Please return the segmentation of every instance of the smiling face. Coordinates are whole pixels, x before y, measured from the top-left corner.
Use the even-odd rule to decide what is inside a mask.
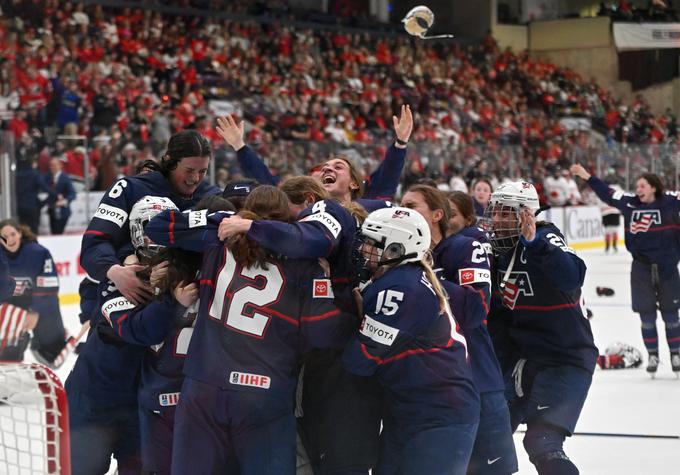
[[[22,235],[20,231],[14,227],[10,225],[5,225],[0,231],[0,235],[5,241],[5,246],[9,252],[13,253],[17,251],[21,244]]]
[[[655,194],[657,190],[655,187],[651,186],[649,182],[644,178],[639,178],[636,183],[636,194],[642,203],[650,203],[654,202],[656,198]]]
[[[359,189],[359,185],[353,178],[350,170],[350,166],[344,159],[331,159],[324,164],[321,170],[321,182],[324,187],[332,197],[342,202],[347,202],[351,201],[353,191]]]
[[[207,173],[210,157],[185,157],[179,161],[176,168],[169,173],[169,181],[176,192],[182,197],[186,198],[191,197]]]

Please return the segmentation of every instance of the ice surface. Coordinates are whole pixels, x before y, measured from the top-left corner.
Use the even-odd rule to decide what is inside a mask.
[[[661,364],[655,380],[651,380],[644,369],[596,371],[592,387],[577,427],[577,432],[588,432],[639,435],[680,435],[680,380],[676,380],[670,368],[668,351],[665,343],[663,322],[658,318]],[[630,309],[629,276],[631,257],[623,248],[619,253],[606,255],[603,250],[579,251],[579,255],[586,261],[588,269],[584,291],[587,306],[595,313],[591,322],[596,343],[602,353],[610,342],[621,341],[632,345],[644,352],[638,316]],[[565,442],[565,451],[584,475],[649,475],[678,473],[677,462],[680,451],[680,439],[669,440],[629,437],[599,437],[576,435]],[[62,309],[66,325],[73,335],[80,329],[77,306],[67,306]],[[518,433],[515,437],[520,464],[520,474],[536,474],[521,444],[522,434]],[[76,359],[73,354],[57,373],[64,381]],[[605,286],[614,289],[615,297],[597,297],[595,286]]]

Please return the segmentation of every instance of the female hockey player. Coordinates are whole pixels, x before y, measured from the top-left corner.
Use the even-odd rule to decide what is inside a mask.
[[[347,209],[356,204],[351,201],[352,190],[359,188],[358,174],[350,162],[343,159],[331,159],[322,167],[322,183],[312,177],[295,177],[282,184],[282,189],[293,203],[292,212],[297,213],[297,222],[287,223],[266,220],[254,221],[237,217],[221,221],[220,237],[230,236],[237,232],[246,232],[247,237],[273,252],[292,258],[326,258],[330,266],[330,280],[335,303],[346,312],[359,314],[351,290],[359,283],[356,265],[356,250],[357,218]],[[305,364],[302,403],[303,415],[301,427],[306,448],[313,465],[322,473],[366,473],[377,461],[382,399],[382,391],[375,378],[360,378],[346,371],[342,363],[340,350],[319,350],[310,355]],[[329,198],[329,194],[344,197],[345,201],[341,202]],[[386,207],[388,202],[372,201]]]
[[[389,208],[372,212],[363,223],[361,233],[364,239],[362,253],[371,279],[363,290],[363,321],[359,331],[346,348],[343,359],[348,370],[360,376],[376,375],[386,392],[379,460],[376,472],[382,474],[417,473],[465,474],[472,449],[479,419],[479,399],[467,360],[466,341],[459,333],[444,290],[435,276],[428,259],[431,239],[428,223],[417,211],[405,208]]]
[[[640,315],[643,341],[649,355],[647,371],[654,374],[659,366],[658,337],[656,324],[658,307],[665,325],[667,343],[670,350],[672,370],[680,374],[680,318],[678,312],[680,305],[680,274],[677,269],[680,258],[680,242],[678,238],[680,227],[680,201],[676,196],[665,193],[661,179],[655,174],[645,173],[636,180],[636,194],[617,191],[595,176],[591,175],[580,165],[576,164],[571,167],[572,173],[584,179],[602,201],[618,209],[624,215],[625,244],[633,259],[630,276],[633,311]]]
[[[444,193],[430,186],[414,185],[404,194],[401,205],[417,211],[427,219],[432,237],[433,256],[435,271],[447,281],[462,287],[456,290],[449,290],[451,306],[467,342],[474,382],[480,395],[481,408],[480,421],[467,474],[510,474],[517,471],[517,461],[512,434],[508,406],[505,399],[503,379],[486,326],[487,315],[489,307],[491,279],[488,257],[485,248],[486,238],[482,236],[468,237],[463,234],[462,230],[476,221],[472,200],[469,195],[457,191],[449,200]],[[448,226],[453,220],[454,226]]]
[[[184,377],[183,368],[197,312],[198,284],[198,273],[201,263],[201,254],[197,252],[163,248],[149,241],[146,237],[145,228],[150,220],[164,209],[177,209],[164,197],[146,197],[134,206],[130,216],[131,240],[140,264],[151,268],[149,281],[155,290],[156,298],[149,303],[133,306],[116,291],[107,295],[102,306],[106,317],[117,334],[124,342],[148,348],[143,359],[138,393],[142,467],[145,473],[160,475],[169,475],[172,456],[173,431],[175,411]],[[226,199],[212,195],[201,200],[192,212],[180,214],[176,227],[183,226],[182,218],[188,222],[192,217],[220,211],[232,212],[233,206]],[[219,213],[220,217],[229,213]]]
[[[2,254],[8,265],[9,274],[15,281],[13,296],[8,299],[6,303],[27,311],[24,321],[24,329],[33,331],[33,338],[31,342],[31,350],[37,360],[42,363],[54,368],[54,362],[66,344],[66,337],[58,300],[59,281],[53,259],[49,250],[38,243],[36,237],[28,227],[21,225],[14,220],[10,219],[0,222],[0,235],[3,240]],[[0,359],[11,361],[22,361],[25,350],[29,344],[30,334],[23,331],[17,340],[0,351]]]
[[[292,405],[301,356],[311,348],[343,345],[354,327],[354,318],[341,312],[332,303],[330,284],[317,260],[291,260],[278,257],[241,233],[232,237],[224,244],[218,242],[216,232],[202,229],[203,244],[191,236],[207,219],[197,216],[196,224],[177,226],[176,212],[161,214],[147,226],[146,233],[155,243],[203,252],[201,273],[200,308],[185,364],[185,379],[175,421],[172,473],[213,473],[229,464],[231,452],[235,453],[242,474],[295,474],[295,454],[296,428]],[[255,222],[262,218],[287,220],[290,212],[287,196],[276,187],[262,185],[251,192],[241,213]]]
[[[552,223],[536,222],[535,212],[540,208],[538,196],[533,184],[519,181],[502,184],[492,195],[485,215],[490,224],[489,237],[495,256],[492,272],[493,294],[488,326],[496,325],[497,330],[491,332],[501,368],[512,368],[506,375],[506,396],[509,400],[511,420],[513,431],[521,423],[527,424],[524,446],[539,475],[574,475],[579,471],[564,453],[563,444],[565,437],[572,434],[589,390],[598,353],[594,344],[589,322],[580,303],[581,294],[586,268],[584,263],[566,243],[560,231]]]
[[[349,199],[358,199],[365,208],[372,209],[370,201],[374,200],[392,199],[397,189],[403,168],[407,146],[413,127],[413,119],[410,106],[402,105],[399,118],[393,115],[393,124],[396,137],[394,144],[388,147],[384,158],[377,168],[366,181],[358,179]],[[239,163],[245,174],[263,184],[270,184],[275,186],[279,184],[279,178],[272,175],[267,166],[252,148],[246,145],[244,141],[244,122],[237,123],[231,115],[218,118],[217,132],[236,152]],[[341,197],[333,196],[342,201]]]

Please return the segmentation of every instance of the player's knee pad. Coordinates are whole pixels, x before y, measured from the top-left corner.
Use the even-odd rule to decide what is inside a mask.
[[[657,316],[656,312],[640,312],[640,317],[642,325],[642,328],[647,329],[651,329],[655,328]]]
[[[531,461],[535,464],[537,460],[546,454],[559,452],[563,453],[563,443],[566,435],[563,431],[556,427],[552,427],[547,425],[534,425],[530,424],[523,440],[523,444]]]
[[[579,475],[578,469],[562,450],[554,452],[550,452],[538,458],[534,463],[534,464],[539,475]]]
[[[663,320],[665,324],[666,329],[668,329],[680,327],[680,318],[677,310],[673,310],[669,311],[662,311],[661,315]]]

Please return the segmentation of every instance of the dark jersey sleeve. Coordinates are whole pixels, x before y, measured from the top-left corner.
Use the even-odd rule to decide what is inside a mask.
[[[364,197],[370,199],[388,200],[393,198],[399,184],[405,161],[406,153],[406,149],[398,148],[392,144],[387,150],[384,159],[377,168],[371,175],[365,190]]]
[[[264,220],[253,222],[247,236],[269,250],[291,258],[313,258],[328,257],[340,242],[343,225],[349,214],[340,211],[341,205],[331,201],[319,201],[302,212],[300,220],[294,223],[288,223]]]
[[[59,280],[51,254],[46,248],[39,246],[36,252],[38,261],[34,264],[38,267],[35,279],[35,287],[33,291],[30,309],[35,311],[41,316],[47,316],[51,318],[56,316],[60,316],[60,310],[58,298],[59,288]]]
[[[150,220],[145,229],[146,235],[155,243],[168,247],[198,252],[202,252],[206,246],[219,243],[217,232],[222,219],[232,216],[232,212],[220,211],[211,214],[206,210],[180,212],[173,210],[165,210]]]
[[[454,319],[461,327],[463,331],[473,329],[486,323],[486,319],[488,312],[488,307],[480,297],[479,293],[471,287],[467,286],[461,286],[452,282],[446,281],[442,281],[442,285],[445,289],[448,295],[449,303]]]
[[[265,184],[274,186],[278,186],[279,179],[271,174],[267,166],[252,148],[247,145],[237,151],[236,153],[239,164],[245,176],[256,180],[261,184]]]
[[[182,312],[186,309],[169,297],[159,300],[155,300],[145,305],[136,306],[129,301],[116,289],[108,294],[104,299],[101,308],[102,314],[110,324],[118,336],[127,343],[143,346],[148,346],[161,343],[167,335],[177,312]],[[108,286],[114,286],[110,281]]]
[[[528,242],[522,236],[520,239],[525,248],[526,257],[529,262],[534,262],[539,268],[544,270],[543,274],[552,286],[565,292],[570,292],[580,289],[585,279],[586,265],[576,254],[574,250],[567,245],[563,236],[555,226],[547,226],[538,229],[534,241]]]
[[[341,348],[347,343],[352,333],[358,327],[358,321],[354,315],[342,312],[334,304],[331,280],[325,277],[323,268],[316,262],[303,263],[305,268],[299,283],[299,288],[301,303],[300,327],[306,346],[310,348],[326,348],[330,347]]]
[[[9,272],[9,264],[6,257],[4,249],[0,249],[0,304],[11,298],[13,295],[16,283],[14,279]]]
[[[438,302],[433,293],[431,297],[418,288],[410,288],[407,282],[391,279],[387,274],[366,289],[363,305],[364,316],[358,333],[354,336],[345,349],[343,360],[346,368],[352,373],[367,376],[375,373],[379,366],[387,363],[406,348],[423,329],[428,327],[439,315]],[[426,285],[420,281],[417,286]]]
[[[441,243],[441,251],[436,253],[436,264],[443,269],[445,277],[450,281],[463,286],[469,286],[477,292],[479,298],[487,313],[490,302],[491,292],[491,275],[488,257],[484,244],[476,239],[462,236],[448,238]]]
[[[90,277],[98,281],[105,281],[107,272],[112,266],[120,263],[116,255],[116,249],[129,240],[128,210],[132,208],[133,204],[129,195],[127,179],[121,179],[111,186],[102,199],[87,229],[84,234],[81,246],[81,265]]]
[[[602,180],[595,176],[591,176],[587,182],[598,197],[601,200],[607,204],[616,208],[624,212],[627,211],[627,206],[632,200],[636,198],[636,195],[611,188]]]

